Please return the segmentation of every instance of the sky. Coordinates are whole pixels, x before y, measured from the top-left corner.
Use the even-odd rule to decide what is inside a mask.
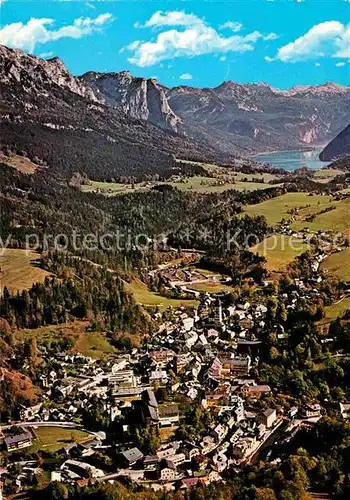
[[[23,2],[16,0],[0,0],[0,43],[45,58],[59,56],[73,74],[78,75],[88,71],[111,72],[129,70],[133,75],[157,79],[167,86],[188,85],[202,87],[214,87],[228,80],[240,82],[265,82],[283,90],[298,85],[321,84],[328,81],[349,85],[350,39],[350,0],[204,0],[198,1],[114,0],[27,0]]]

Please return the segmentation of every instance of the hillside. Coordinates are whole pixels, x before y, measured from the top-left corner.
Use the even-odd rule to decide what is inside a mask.
[[[332,161],[350,155],[350,124],[345,129],[338,134],[326,147],[320,154],[320,159],[323,161]]]

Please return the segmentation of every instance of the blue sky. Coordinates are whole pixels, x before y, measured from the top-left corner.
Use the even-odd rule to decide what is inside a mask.
[[[349,32],[350,2],[345,0],[289,0],[183,1],[110,1],[92,0],[80,1],[60,0],[33,1],[1,0],[0,42],[44,57],[59,56],[71,72],[78,75],[90,70],[111,72],[128,69],[136,76],[155,77],[168,86],[185,84],[196,86],[216,86],[226,79],[241,82],[266,82],[276,87],[283,88],[304,84],[319,84],[329,80],[349,85],[350,36]]]

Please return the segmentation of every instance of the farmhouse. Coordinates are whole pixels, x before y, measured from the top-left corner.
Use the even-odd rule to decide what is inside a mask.
[[[32,445],[32,434],[28,431],[26,429],[22,429],[21,428],[22,432],[16,435],[10,436],[6,438],[4,440],[7,451],[11,451],[20,449],[28,447]]]

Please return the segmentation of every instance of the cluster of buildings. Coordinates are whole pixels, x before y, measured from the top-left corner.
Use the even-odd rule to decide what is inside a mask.
[[[73,451],[76,446],[70,444],[63,448],[65,456],[60,468],[54,471],[59,481],[112,480],[120,476],[127,476],[132,480],[149,485],[173,488],[175,483],[186,489],[198,484],[224,480],[226,471],[249,462],[286,419],[307,420],[314,421],[320,418],[323,410],[319,404],[305,405],[301,408],[293,407],[286,414],[274,407],[273,398],[277,391],[257,378],[260,353],[264,346],[262,339],[268,334],[267,326],[268,307],[265,300],[234,300],[224,293],[200,293],[200,304],[196,310],[177,309],[163,317],[158,313],[155,318],[160,329],[144,345],[128,354],[98,360],[78,354],[57,353],[54,358],[47,357],[48,370],[42,374],[40,379],[43,392],[40,402],[35,406],[22,408],[20,414],[22,428],[18,428],[15,434],[8,432],[3,441],[8,453],[32,447],[34,437],[29,428],[38,422],[84,428],[84,414],[99,405],[109,424],[120,425],[120,442],[108,435],[93,435],[90,444],[80,445],[78,455]],[[310,298],[318,291],[296,279],[293,292],[279,297],[287,309],[296,307],[300,299]],[[188,408],[197,408],[212,415],[211,423],[204,429],[191,431]],[[141,433],[150,433],[158,438],[156,449],[150,449],[136,437],[135,428],[141,429]],[[90,458],[104,452],[116,462],[113,470],[98,466]],[[276,342],[282,345],[289,340],[281,325],[276,325]],[[315,257],[313,273],[317,278],[318,264],[325,258],[321,253]],[[350,413],[349,406],[344,404],[340,410],[345,419]],[[167,279],[180,277],[167,268]],[[188,429],[190,438],[183,437],[183,428]],[[185,275],[187,282],[194,277]],[[194,279],[202,279],[196,274]]]
[[[83,445],[68,444],[62,447],[64,459],[60,468],[54,471],[61,481],[78,481],[87,479],[104,480],[109,477],[128,476],[134,481],[145,481],[152,484],[180,483],[183,488],[192,487],[198,479],[207,483],[223,479],[222,473],[230,467],[248,461],[283,420],[272,407],[261,411],[250,411],[250,402],[270,397],[274,391],[268,386],[258,382],[250,374],[258,360],[261,344],[252,332],[252,326],[263,328],[267,308],[261,304],[240,303],[227,305],[224,297],[203,294],[199,310],[191,312],[181,309],[173,312],[171,318],[160,325],[159,330],[146,345],[127,354],[99,361],[79,354],[58,353],[47,365],[50,369],[41,376],[43,395],[40,402],[34,406],[21,408],[20,416],[23,428],[15,435],[6,436],[5,443],[8,452],[30,449],[33,443],[33,435],[30,428],[38,424],[84,427],[83,413],[99,404],[109,423],[120,423],[120,443],[112,444],[108,436],[93,436],[90,442]],[[184,403],[201,408],[215,415],[210,426],[192,439],[174,439],[180,426],[191,426],[183,409]],[[148,450],[132,439],[135,414],[139,428],[154,432],[160,438],[157,450]],[[92,457],[100,452],[113,455],[116,467],[112,474],[93,463]],[[55,362],[59,364],[59,369],[53,369]]]

